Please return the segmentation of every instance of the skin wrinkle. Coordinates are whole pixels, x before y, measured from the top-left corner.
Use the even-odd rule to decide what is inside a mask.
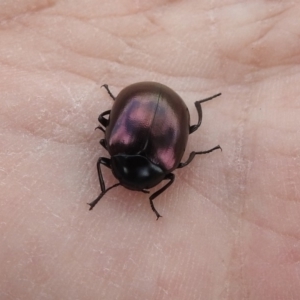
[[[274,32],[276,24],[271,24],[264,29],[266,30],[261,31],[260,35],[257,37],[256,37],[255,41],[249,41],[248,44],[245,44],[243,49],[252,48],[249,46],[257,44],[261,44],[260,46],[267,44],[266,37],[268,34]],[[267,64],[263,62],[265,61],[258,61],[256,64],[259,70],[260,69],[262,68],[260,67],[269,68],[274,65],[273,61],[272,62],[273,64]],[[253,61],[243,61],[242,63],[246,65],[253,65]],[[275,63],[277,64],[281,63],[277,60],[275,60]],[[229,54],[225,53],[224,54],[228,57],[228,55]],[[260,19],[259,22],[261,22]],[[233,59],[230,57],[229,57],[229,58]]]
[[[162,32],[166,33],[166,29],[162,26],[161,25],[158,20],[153,14],[148,13],[143,15],[146,19],[147,20],[149,21],[150,25],[155,26],[156,30],[153,32],[152,33],[151,37],[156,37],[154,36],[158,33],[162,33]]]
[[[141,33],[144,39],[150,37],[154,37],[158,34],[156,33],[162,32],[162,28],[158,26],[153,27],[153,25],[158,25],[153,22],[149,18],[148,16],[141,15],[139,19],[139,20],[142,24],[141,27],[130,32],[122,31],[121,32],[114,27],[112,27],[108,26],[106,22],[103,22],[103,20],[99,21],[99,19],[92,19],[89,23],[89,24],[93,24],[94,27],[98,29],[102,29],[104,31],[108,33],[112,36],[114,36],[123,40],[126,39],[131,39],[129,38],[135,39],[141,36]],[[131,17],[126,17],[126,19],[120,21],[120,18],[116,18],[118,22],[127,23],[131,21]],[[114,21],[108,20],[111,22],[108,24],[116,22]],[[97,24],[93,22],[98,21]]]
[[[35,0],[37,1],[33,1],[37,4],[30,7],[30,3],[27,8],[28,9],[24,8],[24,11],[18,12],[17,12],[11,16],[8,15],[6,16],[1,15],[0,25],[0,27],[2,22],[13,21],[18,18],[21,17],[26,16],[26,17],[31,14],[39,13],[45,11],[47,11],[47,9],[55,7],[58,1],[50,0],[45,1],[41,1]],[[2,12],[4,11],[2,6]]]
[[[271,11],[270,6],[270,5],[263,3],[265,4],[263,8],[261,10],[257,12],[257,15],[253,15],[253,17],[256,17],[255,21],[265,20],[272,19],[278,16],[282,16],[282,14],[286,12],[295,7],[295,4],[293,0],[290,5],[287,1],[283,2],[281,0],[279,5],[275,4],[274,6],[274,10]],[[255,2],[249,4],[250,8],[257,7],[259,2],[255,0]],[[220,10],[220,8],[228,8],[227,4],[216,7],[212,11]],[[238,3],[238,4],[234,1],[233,6],[235,6],[239,5],[245,7],[244,3]],[[232,3],[228,4],[232,7]],[[282,6],[286,4],[286,8]],[[276,8],[279,7],[278,9]],[[240,23],[239,26],[241,25]]]
[[[244,227],[242,220],[239,216],[243,215],[245,211],[245,201],[242,200],[246,198],[246,191],[244,187],[246,186],[247,176],[243,174],[243,170],[235,167],[235,171],[240,175],[235,176],[238,178],[238,184],[235,184],[236,189],[235,193],[231,191],[229,194],[234,194],[238,195],[241,201],[239,205],[239,211],[236,217],[231,215],[231,222],[236,225],[231,225],[236,228],[235,237],[230,253],[228,255],[228,261],[226,269],[227,274],[229,279],[231,278],[234,283],[238,282],[243,286],[245,286],[245,272],[242,267],[239,273],[239,278],[237,281],[232,275],[233,266],[237,264],[243,265],[244,258],[242,253],[237,254],[238,248],[242,249],[241,246],[243,242],[242,237],[242,230]],[[239,152],[235,151],[235,161],[242,160],[245,155],[243,155],[244,149],[245,148],[244,144],[245,130],[246,123],[248,122],[250,106],[250,99],[248,98],[242,108],[240,113],[242,122],[239,122],[236,127],[236,129],[238,132],[238,145],[235,149],[239,149]],[[228,295],[228,299],[230,299],[230,295],[234,290],[233,285],[230,289],[224,288],[222,292]],[[246,290],[242,291],[242,295],[245,296]]]
[[[91,54],[87,55],[86,53],[83,53],[76,51],[69,46],[68,46],[65,44],[60,42],[59,40],[49,36],[45,34],[46,35],[41,34],[40,29],[39,31],[35,30],[33,30],[32,26],[28,26],[27,30],[28,29],[30,29],[33,33],[43,37],[45,40],[50,39],[53,41],[63,49],[66,50],[71,51],[69,52],[77,55],[81,57],[83,55],[88,58],[98,59],[98,57],[90,55]],[[72,69],[71,73],[88,79],[92,79],[91,78],[81,74],[77,72],[77,73],[73,70]],[[115,65],[116,61],[114,60],[110,60],[106,58],[104,61],[107,62],[114,63]],[[19,23],[25,26],[25,23]],[[24,68],[24,70],[29,71],[29,70]],[[64,68],[65,71],[69,71],[67,70]],[[127,45],[126,43],[123,44]],[[123,39],[122,42],[124,42]]]
[[[223,216],[227,219],[229,213],[232,216],[237,212],[233,210],[228,206],[224,206],[210,198],[206,196],[205,196],[203,192],[200,192],[201,196],[204,201],[207,201],[213,205],[221,214]],[[192,183],[182,175],[185,175],[180,173],[184,173],[182,172],[178,172],[179,174],[175,174],[176,176],[176,180],[181,181],[179,182],[184,181],[186,185],[187,185],[196,192],[197,192],[197,189],[193,183]],[[188,169],[190,170],[186,170],[186,172],[192,172],[196,167],[192,168]],[[177,192],[178,197],[181,197],[182,194],[178,193]]]
[[[259,45],[257,44],[262,43],[263,45],[263,41],[267,39],[268,34],[272,33],[273,30],[275,30],[275,25],[277,24],[270,24],[268,27],[268,24],[258,24],[261,25],[265,25],[264,30],[261,30],[259,34],[254,43],[252,43],[250,41],[249,45],[245,45],[245,48],[247,48],[247,46],[251,46],[251,44],[254,46],[252,47]]]
[[[74,145],[80,145],[80,142],[76,141],[77,142],[72,143],[64,138],[65,139],[60,139],[60,137],[58,136],[51,138],[51,134],[47,136],[46,137],[45,132],[41,132],[38,130],[34,130],[31,125],[34,123],[30,124],[29,124],[28,128],[24,127],[23,125],[21,129],[20,126],[14,128],[18,130],[17,133],[22,136],[26,133],[30,135],[28,136],[34,137],[41,140],[54,142],[59,144]],[[62,128],[69,128],[69,126],[58,122],[54,123]],[[79,134],[74,129],[70,128],[73,132],[75,137]],[[91,142],[94,140],[92,135],[90,135],[90,137],[89,141]],[[86,141],[87,136],[83,136],[81,144],[82,144],[84,139]],[[29,129],[29,128],[31,128],[33,129]]]
[[[19,68],[20,67],[16,67],[15,64],[8,62],[3,61],[1,58],[0,56],[0,58],[1,70],[3,66],[11,68],[14,70]],[[24,70],[26,69],[22,69],[20,70]],[[26,71],[28,71],[27,69]]]
[[[270,20],[274,19],[278,17],[281,17],[291,10],[295,7],[295,4],[292,2],[291,4],[287,3],[286,6],[286,8],[284,7],[278,10],[277,13],[275,10],[273,14],[271,13],[269,13],[271,14],[264,19],[265,20]]]
[[[122,64],[120,61],[118,62],[111,60],[107,59],[105,60],[106,64],[108,62],[116,64],[116,63],[122,67],[133,68],[135,72],[138,71],[146,69],[143,67],[141,67],[136,64],[135,67],[132,67],[132,65],[125,65],[123,61]],[[58,40],[52,39],[54,41],[63,48],[70,51],[71,52],[80,56],[81,55],[85,55],[86,58],[96,58],[95,56],[87,55],[73,50],[69,47],[64,44],[59,42]],[[47,35],[43,35],[39,32],[41,31],[33,31],[31,26],[27,28],[30,28],[34,34],[38,34],[44,38],[46,38],[50,39],[51,38]],[[73,70],[69,69],[70,74],[71,73],[85,78],[90,79],[90,78],[84,75],[77,72],[77,73]],[[169,77],[169,75],[172,76],[172,74],[170,74],[167,72],[166,72],[163,74]],[[130,47],[128,43],[127,44],[125,40],[122,40],[122,42]],[[67,70],[64,66],[64,70],[68,72],[68,68]],[[20,24],[26,25],[25,24],[20,22]],[[29,71],[29,70],[24,68],[24,70]],[[151,56],[150,55],[149,60],[151,60]],[[153,55],[153,59],[155,58]],[[163,72],[159,73],[162,74]],[[19,68],[21,67],[19,66],[18,66]],[[178,77],[179,76],[175,77],[178,78]]]
[[[132,9],[131,7],[131,11],[127,13],[119,14],[112,14],[105,16],[107,15],[101,15],[101,17],[113,18],[126,17],[132,18],[133,16],[146,14],[148,12],[153,10],[154,9],[159,9],[164,6],[165,6],[165,4],[163,5],[157,6],[157,4],[155,4],[143,10],[140,9],[140,7],[137,9]],[[149,4],[150,2],[146,3]]]
[[[100,20],[110,19],[114,19],[118,20],[123,17],[130,18],[130,19],[139,15],[141,15],[143,16],[146,12],[151,11],[154,7],[157,8],[156,4],[151,7],[147,9],[143,10],[137,9],[132,11],[128,13],[119,14],[113,13],[108,14],[110,15],[102,14],[100,16],[89,18],[91,17],[85,18],[82,16],[77,16],[77,18],[84,20],[95,20],[102,19]],[[67,14],[62,14],[67,16],[69,15]]]
[[[246,222],[256,226],[268,232],[274,233],[274,234],[279,236],[282,237],[288,238],[292,241],[300,242],[300,233],[298,237],[298,235],[290,234],[286,232],[282,231],[278,231],[274,229],[273,229],[271,225],[267,225],[267,222],[262,222],[264,223],[264,225],[260,224],[263,223],[260,221],[255,221],[255,220],[245,216],[246,215],[241,215],[240,217],[243,221],[247,221]]]
[[[11,62],[7,62],[6,64],[1,61],[1,58],[0,60],[1,64],[3,64],[8,67],[10,67],[13,71],[22,70],[20,71],[25,71],[29,73],[34,73],[22,65],[20,65],[16,66],[15,62],[9,63]]]
[[[57,139],[57,137],[45,136],[42,135],[44,134],[38,134],[39,132],[38,131],[34,131],[28,130],[27,129],[23,127],[21,129],[18,125],[18,127],[12,128],[10,129],[14,129],[18,130],[15,132],[18,133],[14,136],[18,139],[17,137],[23,137],[25,133],[30,134],[27,136],[25,136],[30,138],[36,142],[40,141],[41,142],[47,142],[45,143],[51,142],[56,144],[57,145],[79,146],[83,146],[85,149],[86,145],[86,142],[90,143],[91,145],[95,144],[95,138],[93,133],[91,133],[89,137],[85,136],[83,136],[81,141],[77,140],[73,142],[72,143],[72,139],[67,139],[69,140],[63,139]],[[75,132],[74,136],[78,136],[78,132],[77,134],[75,130],[74,132]],[[98,145],[97,138],[96,140],[96,144]]]
[[[74,53],[74,48],[73,50],[68,46],[67,46],[59,41],[60,40],[54,39],[52,37],[53,42],[54,41],[64,49],[71,51],[75,54],[81,56],[83,55],[88,58],[97,58],[94,56],[89,55],[76,51]],[[133,66],[126,65],[127,68],[134,68],[135,72],[142,70],[144,70],[144,67],[141,67],[137,65]],[[43,35],[39,32],[41,31],[34,31],[33,29],[33,32],[38,34],[44,38],[52,39],[47,35]],[[79,73],[75,73],[74,69],[69,71],[77,75],[88,78],[88,77]],[[159,73],[163,74],[163,73],[167,76],[172,76],[172,73],[164,72],[163,71]],[[117,62],[112,60],[110,61],[109,59],[105,59],[105,62],[115,63]],[[122,40],[123,43],[128,46],[131,47],[126,41],[127,40]],[[123,61],[121,65],[119,61],[120,66],[123,67],[125,66]],[[148,60],[151,60],[151,55],[149,58],[150,53],[148,56]],[[28,27],[32,30],[32,26]]]
[[[49,36],[46,34],[42,34],[39,29],[35,30],[30,26],[26,29],[30,29],[33,33],[37,34],[42,37],[46,39],[44,40],[49,40],[49,39],[53,41],[63,49],[66,50],[71,51],[69,52],[79,55],[81,58],[82,56],[82,55],[89,58],[98,59],[98,57],[97,56],[89,55],[91,54],[87,55],[86,53],[82,53],[78,51],[70,46],[64,43],[57,39],[53,38],[53,36]],[[22,25],[25,26],[26,26],[24,22]],[[114,62],[116,61],[112,61],[110,62]],[[107,61],[107,60],[108,59],[104,60]]]

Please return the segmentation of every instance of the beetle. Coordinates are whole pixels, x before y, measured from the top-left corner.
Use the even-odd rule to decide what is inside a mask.
[[[154,187],[164,180],[169,180],[166,184],[149,197],[151,207],[157,218],[161,217],[154,205],[153,200],[167,189],[175,181],[175,176],[172,171],[186,166],[193,160],[196,155],[205,154],[221,148],[219,145],[206,151],[191,152],[186,162],[181,162],[187,143],[189,134],[193,133],[200,127],[202,120],[202,112],[201,103],[211,100],[221,95],[220,93],[194,103],[198,114],[198,123],[190,126],[190,114],[184,102],[176,92],[161,83],[153,82],[139,82],[126,87],[115,97],[111,92],[107,84],[102,85],[114,101],[112,109],[105,111],[99,115],[98,120],[100,124],[96,129],[102,130],[106,137],[100,140],[100,144],[109,152],[111,158],[99,157],[97,164],[97,168],[101,191],[99,196],[89,204],[91,210],[109,190],[121,185],[128,189],[148,193],[150,188]],[[115,177],[119,182],[106,189],[101,169],[101,164],[110,169]]]

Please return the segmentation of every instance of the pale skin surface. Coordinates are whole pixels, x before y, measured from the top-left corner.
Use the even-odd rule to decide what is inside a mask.
[[[300,29],[299,25],[300,5],[297,1],[222,1],[222,5],[208,1],[118,1],[98,4],[102,1],[19,1],[0,1],[0,59],[1,164],[0,171],[1,196],[0,203],[0,299],[168,299],[239,300],[300,299],[300,174],[300,133],[299,129],[300,99]],[[96,198],[100,191],[96,170],[97,158],[109,154],[97,143],[104,134],[95,130],[98,114],[110,108],[113,102],[100,84],[108,83],[115,96],[124,87],[132,83],[146,80],[159,81],[176,90],[186,102],[194,124],[197,116],[193,102],[220,92],[221,97],[203,105],[203,125],[191,136],[187,150],[206,150],[220,143],[223,149],[197,158],[187,167],[174,172],[175,184],[155,201],[156,208],[163,217],[158,222],[150,208],[148,195],[119,187],[109,192],[90,213],[86,204]],[[116,182],[108,169],[103,173],[107,187]]]

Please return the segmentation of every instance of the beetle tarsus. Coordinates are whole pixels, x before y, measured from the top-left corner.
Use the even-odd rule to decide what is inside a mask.
[[[153,201],[150,196],[150,205],[153,211],[156,215],[157,219],[155,220],[157,220],[161,217],[162,217],[155,208],[154,205]]]
[[[96,204],[97,204],[104,195],[106,193],[101,193],[95,200],[89,203],[86,203],[90,206],[89,210],[92,210]]]
[[[100,86],[105,88],[112,99],[115,100],[115,96],[113,95],[109,89],[109,88],[107,84],[102,84],[104,85]]]
[[[101,193],[95,200],[89,203],[86,204],[90,205],[89,211],[90,210],[92,210],[95,206],[108,191],[120,185],[120,183],[116,183],[118,184],[115,184],[108,188],[102,192]]]

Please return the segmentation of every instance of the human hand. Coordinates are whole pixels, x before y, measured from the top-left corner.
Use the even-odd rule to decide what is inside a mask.
[[[0,277],[0,299],[213,299],[248,300],[297,299],[300,289],[298,276],[300,251],[299,236],[299,135],[298,124],[299,5],[291,1],[273,2],[214,3],[201,1],[102,2],[92,0],[87,3],[29,1],[16,4],[0,4],[1,18],[1,157],[0,262],[2,271]],[[109,156],[98,143],[103,134],[95,130],[99,113],[111,108],[112,102],[101,84],[108,83],[114,95],[130,83],[151,79],[166,84],[177,92],[188,105],[193,125],[198,117],[193,102],[220,92],[223,96],[203,105],[203,121],[201,126],[190,138],[186,152],[206,150],[220,143],[224,151],[196,157],[188,167],[175,171],[175,183],[154,202],[162,217],[158,222],[150,207],[147,195],[119,187],[109,192],[90,213],[86,204],[94,199],[100,192],[95,163],[100,155]],[[115,180],[109,171],[105,171],[106,185],[114,184]]]

